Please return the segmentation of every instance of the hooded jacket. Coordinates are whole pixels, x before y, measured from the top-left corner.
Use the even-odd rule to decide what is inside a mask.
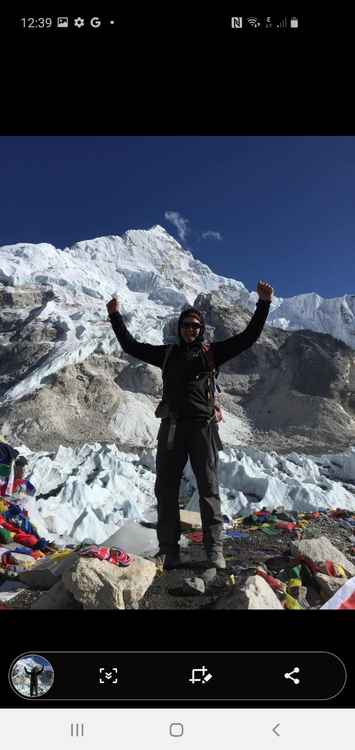
[[[194,308],[188,308],[181,313],[178,323],[177,342],[168,360],[163,377],[163,392],[170,409],[178,419],[206,420],[212,418],[214,411],[213,403],[209,400],[208,387],[208,365],[206,356],[202,349],[202,343],[204,339],[205,323],[202,313]],[[270,302],[258,300],[254,314],[245,330],[238,334],[223,341],[213,342],[211,346],[216,368],[233,358],[252,345],[259,337],[263,329],[270,307]],[[168,345],[154,345],[137,341],[129,332],[126,327],[122,316],[118,311],[110,315],[111,325],[122,348],[126,353],[144,362],[162,368]],[[181,336],[180,325],[183,317],[192,313],[199,316],[202,325],[199,335],[191,344],[184,341]]]

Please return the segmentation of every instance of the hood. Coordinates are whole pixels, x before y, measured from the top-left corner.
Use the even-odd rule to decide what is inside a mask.
[[[190,347],[202,343],[204,339],[205,329],[205,322],[204,317],[201,311],[194,307],[189,307],[181,312],[178,322],[177,341],[180,346]],[[201,327],[199,335],[189,344],[185,342],[181,335],[181,324],[184,318],[189,315],[195,315],[199,319],[201,323]]]

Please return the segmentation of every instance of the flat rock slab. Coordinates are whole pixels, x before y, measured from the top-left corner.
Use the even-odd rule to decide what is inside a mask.
[[[123,525],[120,529],[104,541],[101,545],[110,547],[115,546],[121,548],[129,554],[141,556],[153,556],[158,552],[159,546],[156,530],[142,525],[133,521],[129,521]]]

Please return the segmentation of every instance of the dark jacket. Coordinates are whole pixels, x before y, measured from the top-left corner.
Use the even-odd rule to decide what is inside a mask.
[[[206,356],[202,351],[201,341],[189,344],[180,339],[180,343],[175,346],[168,360],[164,373],[164,395],[173,413],[179,418],[198,420],[211,418],[214,410],[208,395],[208,368]],[[244,331],[223,341],[211,343],[215,365],[217,369],[226,362],[253,345],[262,332],[270,307],[270,302],[258,300],[255,311],[248,325]],[[123,350],[130,355],[147,363],[161,368],[168,345],[153,345],[135,340],[127,329],[120,313],[116,312],[110,316],[111,323],[116,336]]]
[[[44,671],[44,667],[42,665],[42,668],[35,666],[30,671],[25,667],[24,669],[27,675],[29,675],[31,678],[30,684],[37,687],[38,683],[38,676]]]

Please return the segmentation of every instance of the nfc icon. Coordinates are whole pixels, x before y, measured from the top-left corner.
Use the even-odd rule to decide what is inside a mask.
[[[242,17],[232,17],[231,20],[231,26],[233,29],[237,29],[242,28],[242,21],[243,21]]]

